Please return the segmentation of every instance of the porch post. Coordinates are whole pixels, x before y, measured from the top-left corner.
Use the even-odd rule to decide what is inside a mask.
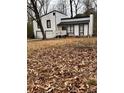
[[[90,18],[89,27],[89,36],[92,36],[93,34],[93,14],[90,14]]]

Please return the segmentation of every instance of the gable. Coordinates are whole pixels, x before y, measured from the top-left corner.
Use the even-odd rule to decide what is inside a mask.
[[[51,14],[55,15],[57,13],[67,16],[67,15],[59,11],[55,10],[54,10],[40,17],[43,17]]]

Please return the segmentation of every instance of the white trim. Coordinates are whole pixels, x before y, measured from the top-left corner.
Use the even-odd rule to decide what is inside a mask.
[[[65,19],[61,20],[61,22],[70,22],[77,21],[81,21],[90,20],[90,17],[86,18],[82,18],[72,19],[67,19],[63,20]]]

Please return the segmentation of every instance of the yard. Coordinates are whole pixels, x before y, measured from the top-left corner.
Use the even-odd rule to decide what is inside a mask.
[[[64,38],[51,40],[28,40],[28,45],[27,72],[27,87],[28,93],[96,93],[97,85],[96,81],[97,61],[97,50],[96,43],[97,41],[95,37],[89,38],[77,38],[72,37],[68,38]]]

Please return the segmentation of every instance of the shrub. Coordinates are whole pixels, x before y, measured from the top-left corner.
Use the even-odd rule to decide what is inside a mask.
[[[28,21],[27,26],[27,38],[34,38],[33,27],[33,23],[31,22],[29,23]]]

